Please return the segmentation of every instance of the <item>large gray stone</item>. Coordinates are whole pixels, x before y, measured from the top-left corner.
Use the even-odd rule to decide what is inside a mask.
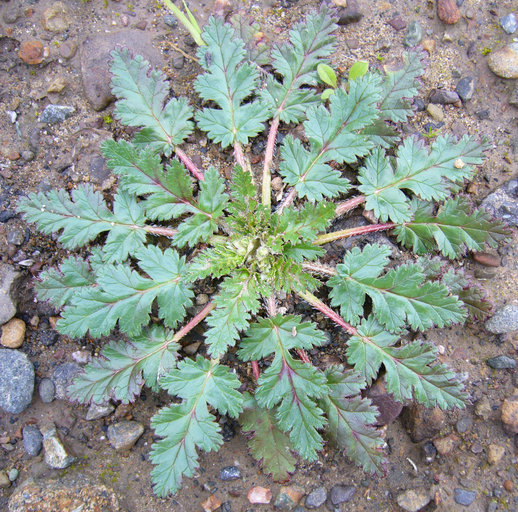
[[[159,51],[153,47],[151,32],[128,29],[108,34],[101,33],[88,36],[81,45],[81,66],[82,80],[85,94],[95,110],[100,111],[110,104],[114,98],[110,89],[111,77],[109,69],[112,60],[110,52],[117,47],[129,48],[145,58],[152,66],[160,68],[166,64]]]
[[[0,263],[0,325],[4,324],[14,316],[16,312],[16,304],[11,296],[12,286],[18,278],[20,274],[14,270],[14,269],[11,265]]]
[[[495,334],[500,334],[517,331],[518,329],[518,303],[510,304],[498,309],[492,317],[486,321],[485,326],[488,331]]]
[[[20,351],[12,349],[0,349],[0,407],[9,413],[18,414],[27,408],[31,402],[34,388],[34,367],[27,355]]]

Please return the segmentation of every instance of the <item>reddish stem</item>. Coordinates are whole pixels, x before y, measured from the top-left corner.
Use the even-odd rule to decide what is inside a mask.
[[[258,364],[258,362],[254,360],[251,362],[253,374],[256,381],[260,378],[260,372]]]
[[[311,364],[311,362],[308,356],[304,350],[302,349],[297,349],[297,354],[298,354],[300,359],[305,363]]]
[[[157,226],[146,226],[145,225],[144,230],[149,233],[155,235],[171,237],[175,236],[177,234],[178,230],[170,228],[168,228]]]
[[[290,206],[293,202],[295,198],[297,193],[295,188],[292,188],[279,207],[276,213],[280,215],[285,208]]]
[[[236,142],[234,145],[234,155],[237,162],[241,167],[244,171],[247,171],[247,168],[242,148],[240,144],[241,143]]]
[[[280,120],[279,117],[275,117],[272,122],[270,127],[265,154],[262,183],[262,203],[268,206],[271,202],[271,173],[270,171],[273,160],[274,149]]]
[[[317,237],[313,242],[314,245],[320,245],[341,239],[359,235],[391,229],[397,226],[397,224],[390,222],[391,223],[377,224],[352,228],[348,229],[324,234]]]
[[[335,211],[335,215],[338,216],[342,215],[347,212],[355,208],[361,204],[366,200],[366,196],[360,195],[347,200],[338,204]]]
[[[203,174],[192,161],[185,153],[184,151],[177,147],[175,147],[175,151],[176,155],[179,159],[193,175],[196,178],[200,181],[204,181],[204,176]]]
[[[182,338],[197,325],[206,318],[209,314],[216,306],[215,302],[210,302],[205,305],[203,309],[199,312],[183,327],[175,334],[173,340],[178,342]]]

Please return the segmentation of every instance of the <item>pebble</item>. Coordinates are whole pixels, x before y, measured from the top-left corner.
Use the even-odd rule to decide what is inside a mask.
[[[143,20],[142,20],[138,22],[137,22],[135,26],[138,29],[144,31],[146,29],[147,25],[147,21]]]
[[[272,492],[270,489],[259,486],[253,486],[248,492],[248,501],[252,504],[269,504],[272,498]]]
[[[475,114],[479,120],[488,120],[490,117],[489,111],[488,109],[485,109],[477,111],[476,110]]]
[[[35,65],[39,64],[43,61],[44,55],[43,42],[36,40],[29,40],[21,43],[19,52],[18,53],[19,58],[25,63],[29,65]]]
[[[19,229],[13,229],[8,232],[7,237],[7,242],[14,245],[18,246],[22,245],[25,239],[25,235],[23,231]]]
[[[499,256],[488,253],[480,252],[482,253],[474,253],[473,258],[476,262],[488,267],[501,267],[501,260]]]
[[[504,487],[507,492],[512,492],[514,487],[514,485],[512,481],[508,479],[504,481]]]
[[[301,488],[297,486],[284,486],[280,488],[279,493],[276,498],[274,503],[274,507],[278,509],[285,510],[293,510],[298,504],[305,495],[305,491]]]
[[[321,486],[311,491],[306,497],[305,502],[305,507],[308,509],[315,509],[321,506],[326,502],[327,498],[327,491],[325,487]]]
[[[19,475],[19,473],[18,469],[14,468],[11,468],[8,473],[8,477],[11,482],[15,482]]]
[[[397,31],[400,31],[407,27],[407,23],[401,16],[397,16],[387,22],[392,27]]]
[[[488,448],[488,463],[492,465],[494,465],[498,464],[505,454],[506,450],[504,446],[497,445],[495,444],[491,444]]]
[[[62,363],[55,368],[51,378],[56,388],[56,398],[62,400],[67,399],[67,388],[71,385],[74,378],[82,371],[80,366],[76,363]]]
[[[483,396],[480,400],[477,401],[474,411],[477,416],[480,417],[486,421],[488,420],[492,412],[492,408],[490,403],[487,397]]]
[[[509,100],[509,104],[515,107],[518,107],[518,86],[516,86],[512,92]]]
[[[54,382],[48,378],[43,378],[40,382],[38,390],[40,398],[43,403],[51,403],[54,399],[56,390]]]
[[[222,504],[222,501],[214,494],[212,494],[205,500],[201,503],[204,512],[213,512],[220,508]]]
[[[411,438],[414,443],[418,443],[426,439],[430,439],[439,432],[444,425],[446,420],[445,413],[438,406],[431,409],[419,404],[413,404],[404,409],[402,417],[405,426],[409,432]]]
[[[68,18],[68,14],[67,10],[65,6],[62,2],[55,2],[44,11],[43,14],[42,22],[44,29],[51,32],[58,33],[65,32],[69,27],[70,23]]]
[[[454,499],[456,503],[465,506],[471,505],[476,498],[477,494],[476,491],[468,490],[460,488],[454,488]]]
[[[457,5],[455,0],[437,0],[437,10],[438,16],[441,21],[446,24],[454,24],[458,22],[460,18],[460,12]]]
[[[50,124],[54,124],[61,123],[72,115],[76,110],[72,107],[60,105],[55,105],[51,104],[47,105],[40,116],[40,122]]]
[[[339,18],[338,25],[344,26],[353,23],[360,21],[363,16],[361,11],[357,0],[347,0],[347,5],[344,7],[339,7],[337,14]]]
[[[434,445],[436,448],[438,453],[443,456],[450,454],[454,449],[459,438],[454,434],[449,435],[444,437],[438,438],[433,440]]]
[[[518,21],[514,13],[511,13],[499,19],[499,21],[500,25],[505,32],[509,34],[513,34],[518,28]]]
[[[65,88],[67,84],[66,80],[62,77],[56,77],[49,85],[47,89],[47,93],[58,93],[62,92]]]
[[[442,108],[432,103],[429,103],[426,108],[427,113],[435,120],[440,122],[444,121],[445,116],[443,111]]]
[[[103,404],[97,405],[99,404],[92,403],[89,408],[85,417],[86,421],[91,421],[105,417],[111,414],[115,409],[112,404]]]
[[[413,47],[417,45],[421,41],[422,37],[422,28],[420,24],[416,21],[412,21],[408,27],[407,33],[404,39],[404,45],[407,47]]]
[[[451,91],[443,89],[435,89],[430,95],[429,100],[431,103],[444,105],[457,103],[460,99],[459,95],[455,91]]]
[[[60,45],[59,49],[59,53],[61,57],[67,60],[73,58],[77,52],[77,48],[78,46],[76,42],[72,40],[67,40]]]
[[[503,221],[512,226],[518,226],[518,179],[514,179],[507,182],[486,197],[482,203],[482,207],[489,211],[493,216]]]
[[[432,441],[426,441],[422,446],[422,451],[424,459],[424,461],[428,464],[432,463],[437,455],[437,451]]]
[[[473,422],[470,416],[466,416],[461,418],[456,422],[456,429],[458,433],[462,434],[467,432],[472,426]]]
[[[411,489],[404,492],[397,497],[397,502],[400,507],[407,512],[417,512],[426,506],[431,500],[429,493],[425,491],[415,490]]]
[[[353,485],[336,485],[331,488],[329,495],[329,498],[332,505],[336,507],[338,505],[342,503],[350,501],[353,497],[355,493],[356,489]]]
[[[59,337],[59,334],[54,330],[50,329],[46,329],[46,330],[40,332],[39,335],[39,342],[43,345],[48,347],[54,345],[57,341]]]
[[[49,467],[56,469],[64,469],[70,466],[75,461],[75,457],[68,453],[60,438],[54,425],[47,425],[42,428],[44,455],[44,460]]]
[[[22,432],[23,438],[23,445],[26,453],[32,457],[36,456],[41,452],[42,446],[43,437],[40,431],[36,426],[32,425],[28,425],[23,428]]]
[[[432,55],[433,51],[434,53],[436,43],[434,39],[426,39],[422,41],[422,46],[425,51],[427,51],[429,55]]]
[[[6,488],[10,487],[11,483],[6,472],[4,471],[0,471],[0,488]]]
[[[507,431],[516,434],[518,433],[518,394],[509,398],[507,398],[503,401],[501,409],[501,419]]]
[[[175,16],[171,15],[165,15],[163,18],[164,23],[168,26],[172,28],[174,28],[178,26],[178,22]]]
[[[0,407],[9,413],[16,414],[20,413],[30,405],[34,388],[34,367],[26,354],[14,349],[0,349]]]
[[[372,403],[378,410],[378,414],[376,418],[376,425],[379,426],[387,425],[393,422],[401,413],[403,408],[401,403],[395,400],[392,394],[388,393],[382,378],[375,381],[367,391],[366,397],[370,399]]]
[[[79,351],[74,351],[71,355],[72,359],[76,362],[84,365],[88,363],[92,360],[92,356],[90,352],[86,350],[77,350]]]
[[[12,8],[8,9],[5,9],[2,15],[2,17],[3,21],[7,24],[12,24],[16,22],[22,15],[22,13],[20,9],[16,8]]]
[[[241,474],[240,469],[236,466],[229,466],[222,468],[220,472],[219,478],[224,481],[240,479],[241,478]]]
[[[505,355],[500,355],[493,357],[486,360],[486,364],[490,367],[497,370],[504,369],[511,369],[516,368],[516,360],[513,359]]]
[[[492,52],[489,56],[488,61],[488,65],[492,72],[502,78],[514,79],[518,78],[518,42],[513,42],[503,48]]]
[[[183,69],[183,68],[185,64],[185,58],[183,55],[179,55],[179,56],[173,58],[172,60],[172,64],[175,69]]]
[[[144,431],[144,426],[140,423],[136,421],[122,421],[118,423],[108,426],[108,439],[113,448],[118,451],[125,451],[131,449],[142,435]]]
[[[490,332],[496,334],[500,334],[512,332],[518,330],[518,304],[512,303],[498,309],[490,319],[485,322],[485,328]]]
[[[25,337],[26,327],[25,323],[22,319],[14,318],[2,326],[2,332],[0,342],[4,347],[15,349],[20,347],[23,343]]]
[[[455,91],[463,102],[469,101],[473,96],[475,89],[476,85],[475,78],[471,76],[466,76],[461,79],[457,84]]]

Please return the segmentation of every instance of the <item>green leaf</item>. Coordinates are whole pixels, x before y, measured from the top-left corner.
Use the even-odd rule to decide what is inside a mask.
[[[293,315],[286,316],[276,315],[275,317],[267,318],[260,318],[257,323],[251,324],[246,334],[246,338],[242,340],[238,354],[239,358],[244,361],[258,360],[264,358],[277,351],[278,347],[281,346],[287,350],[296,348],[307,349],[322,345],[325,341],[325,336],[321,331],[317,330],[315,325],[309,322],[301,323],[301,318]]]
[[[358,335],[350,338],[347,351],[348,362],[370,382],[382,363],[386,371],[385,375],[387,392],[392,394],[396,400],[403,401],[413,398],[428,407],[438,406],[443,409],[464,408],[467,397],[454,373],[445,365],[436,362],[437,356],[437,350],[432,344],[415,341],[399,347],[394,346],[398,338],[385,332],[384,328],[375,320],[373,316],[369,316],[358,328]]]
[[[224,23],[221,18],[211,17],[202,34],[203,39],[207,45],[198,49],[199,62],[207,72],[197,77],[194,85],[195,89],[205,101],[214,101],[219,108],[206,108],[196,113],[196,120],[200,129],[206,131],[211,139],[222,144],[224,148],[237,142],[247,144],[249,139],[263,130],[263,122],[269,118],[270,114],[268,107],[258,100],[246,103],[243,102],[257,88],[258,73],[255,67],[244,61],[246,55],[244,42],[237,37],[232,26]]]
[[[381,149],[375,149],[370,157],[365,160],[365,165],[359,171],[360,191],[366,195],[366,208],[374,211],[375,215],[383,221],[389,218],[396,223],[411,221],[411,213],[407,198],[402,189],[410,190],[418,197],[425,200],[443,200],[449,196],[454,185],[472,176],[474,171],[470,166],[480,164],[483,158],[483,152],[488,146],[475,142],[466,136],[457,143],[450,137],[441,135],[434,142],[429,153],[422,144],[410,138],[406,139],[397,151],[396,171]]]
[[[356,80],[356,79],[364,76],[368,72],[369,64],[367,61],[356,61],[349,70],[348,77],[349,81]]]
[[[322,82],[332,87],[333,89],[337,87],[337,79],[335,71],[328,65],[323,63],[319,63],[317,67],[317,71],[318,75]]]
[[[46,300],[55,306],[59,307],[70,303],[71,298],[82,289],[93,286],[95,281],[95,276],[91,273],[89,263],[78,257],[70,257],[63,261],[58,270],[52,268],[42,272],[40,275],[40,281],[36,281],[35,288],[40,301]]]
[[[272,65],[278,76],[282,76],[282,84],[273,75],[269,75],[266,85],[261,94],[262,98],[282,121],[286,123],[300,122],[306,117],[306,108],[320,102],[319,96],[305,86],[314,86],[318,84],[318,77],[317,68],[319,64],[325,64],[333,51],[335,39],[332,34],[336,29],[336,21],[328,7],[322,4],[319,12],[308,14],[304,22],[296,24],[289,32],[289,42],[282,45],[275,45],[272,51]]]
[[[210,328],[205,333],[208,352],[213,358],[224,354],[230,346],[234,346],[240,332],[248,328],[250,316],[258,312],[260,305],[254,277],[244,270],[232,277],[228,277],[220,284],[220,292],[214,299],[216,307],[207,318],[207,323]]]
[[[196,360],[186,359],[178,363],[177,367],[160,380],[160,386],[171,394],[175,395],[188,401],[196,398],[199,389],[203,389],[203,399],[222,414],[226,414],[233,418],[238,417],[242,410],[243,396],[237,390],[241,385],[236,375],[230,371],[228,367],[216,363],[198,355]]]
[[[434,205],[431,203],[415,200],[410,205],[413,215],[413,220],[395,228],[394,233],[398,236],[398,241],[418,254],[439,251],[446,257],[453,259],[462,256],[466,250],[475,251],[483,251],[486,244],[494,248],[510,236],[510,231],[505,224],[499,221],[493,221],[490,214],[482,208],[476,210],[471,213],[471,206],[466,197],[458,197],[446,201],[434,215]]]
[[[192,304],[193,293],[183,279],[186,266],[184,257],[179,257],[175,250],[169,249],[162,253],[157,247],[151,246],[138,251],[139,267],[150,275],[151,279],[143,277],[130,267],[122,265],[104,265],[98,272],[97,287],[85,289],[71,299],[71,304],[64,309],[62,317],[57,324],[61,332],[73,337],[79,337],[89,332],[91,336],[96,337],[109,333],[118,322],[121,331],[130,335],[136,335],[140,333],[143,325],[149,323],[152,304],[156,298],[159,316],[169,328],[174,326],[185,317],[185,309]]]
[[[230,18],[230,22],[236,31],[237,35],[245,44],[246,56],[249,61],[255,63],[260,66],[264,66],[270,63],[269,51],[261,36],[261,32],[259,23],[253,21],[249,18],[239,13],[234,13]]]
[[[371,298],[373,315],[390,331],[395,332],[407,323],[415,330],[424,330],[436,325],[440,327],[464,321],[465,313],[457,297],[450,295],[447,287],[435,282],[425,282],[425,276],[420,266],[416,264],[405,264],[390,270],[385,275],[380,276],[386,264],[390,248],[378,245],[367,245],[362,252],[357,248],[346,253],[343,264],[336,265],[337,275],[332,277],[327,283],[331,290],[332,306],[339,306],[346,321],[357,324],[363,313],[363,305],[367,294]]]
[[[76,377],[66,393],[69,398],[83,403],[91,403],[102,404],[112,399],[126,403],[134,401],[140,394],[143,384],[150,386],[154,391],[158,391],[158,381],[163,374],[171,370],[176,364],[177,351],[181,348],[171,333],[159,327],[155,326],[128,342],[120,341],[110,341],[103,349],[100,356],[94,358],[92,362],[85,366],[84,371]]]
[[[328,424],[325,431],[326,435],[335,446],[344,451],[348,458],[362,468],[367,473],[384,474],[385,456],[381,450],[385,443],[379,430],[373,427],[378,413],[376,407],[372,406],[370,400],[357,396],[360,390],[361,379],[351,371],[344,372],[341,366],[332,366],[325,371],[329,393],[318,401],[328,419]]]
[[[330,224],[334,218],[335,206],[334,204],[323,201],[316,204],[306,203],[303,207],[298,210],[291,207],[284,210],[282,213],[279,224],[276,230],[282,237],[286,241],[294,243],[301,241],[313,241],[319,232],[324,231]]]
[[[286,481],[295,470],[295,459],[291,453],[294,449],[287,435],[280,430],[275,416],[277,408],[269,409],[261,408],[250,394],[245,393],[244,410],[239,419],[240,424],[243,432],[252,435],[248,442],[249,449],[253,457],[260,462],[264,473],[271,474],[274,481]]]
[[[193,130],[194,125],[191,120],[193,113],[185,98],[173,98],[165,103],[170,87],[163,74],[159,71],[151,70],[148,62],[138,55],[132,59],[129,49],[115,50],[111,53],[113,59],[111,67],[112,76],[112,92],[118,99],[114,113],[116,118],[126,125],[136,127],[146,127],[141,133],[143,138],[136,137],[134,142],[146,145],[155,151],[161,152],[169,156],[173,150],[173,146],[181,143]]]
[[[335,93],[335,89],[328,88],[324,90],[321,95],[321,100],[325,102],[326,101]]]
[[[65,248],[72,249],[86,245],[97,237],[101,232],[110,232],[107,239],[105,254],[107,261],[122,261],[126,259],[129,251],[133,251],[139,248],[145,240],[145,217],[141,206],[133,198],[123,191],[119,192],[114,199],[114,214],[108,209],[101,194],[93,189],[91,185],[82,185],[73,190],[71,200],[67,190],[52,190],[47,193],[30,194],[27,198],[21,198],[17,209],[24,214],[25,220],[35,223],[40,231],[46,234],[56,233],[62,231],[58,238]]]

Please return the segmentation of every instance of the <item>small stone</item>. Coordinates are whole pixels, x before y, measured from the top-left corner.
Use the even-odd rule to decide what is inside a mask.
[[[512,92],[509,100],[509,104],[515,107],[518,107],[518,86],[516,86]]]
[[[518,21],[514,13],[511,13],[499,19],[500,25],[501,26],[505,32],[509,34],[513,34],[518,28]]]
[[[25,323],[22,319],[14,318],[7,323],[3,325],[2,330],[2,334],[0,339],[0,343],[5,347],[14,349],[20,347],[23,343],[25,337],[26,327]]]
[[[207,304],[209,301],[209,297],[208,295],[204,293],[201,293],[196,296],[196,305],[201,306]]]
[[[43,60],[44,56],[43,49],[43,42],[36,40],[32,40],[24,42],[20,45],[20,49],[18,55],[23,62],[29,65],[35,65],[40,64]]]
[[[58,33],[64,32],[69,29],[69,24],[68,14],[67,10],[65,6],[62,2],[55,2],[49,7],[44,11],[43,16],[42,22],[44,29],[51,32]]]
[[[74,361],[80,364],[86,364],[90,362],[92,358],[92,356],[90,352],[86,350],[80,350],[72,353],[71,356]]]
[[[327,491],[325,487],[321,486],[311,491],[306,497],[305,502],[305,507],[308,509],[315,509],[321,506],[326,502],[327,498]]]
[[[43,403],[50,403],[54,400],[55,396],[55,391],[56,389],[53,381],[48,378],[43,378],[40,383],[38,390],[40,398]]]
[[[241,474],[240,469],[236,466],[229,466],[222,468],[220,472],[219,478],[224,481],[240,479],[241,478]]]
[[[202,507],[205,512],[213,512],[221,507],[222,503],[222,502],[215,494],[211,494],[206,500],[201,503]]]
[[[74,378],[82,371],[80,366],[75,363],[62,363],[55,368],[51,378],[56,388],[56,398],[59,400],[63,400],[67,398],[67,388],[71,385]]]
[[[428,492],[417,490],[410,489],[397,496],[397,501],[399,506],[404,510],[408,512],[418,512],[427,505],[431,501],[431,497]]]
[[[5,9],[5,10],[2,15],[2,17],[3,21],[7,24],[12,24],[16,22],[22,15],[22,11],[17,8],[12,8],[8,9]]]
[[[469,101],[472,98],[475,91],[476,83],[474,77],[470,76],[466,76],[461,79],[458,83],[456,87],[455,91],[463,102]]]
[[[494,444],[490,444],[488,448],[488,463],[492,465],[494,465],[498,464],[505,454],[506,449],[502,446]]]
[[[174,57],[172,60],[172,64],[174,68],[179,70],[184,68],[185,62],[185,57],[182,55],[181,55]]]
[[[7,472],[8,477],[11,482],[15,482],[19,475],[19,473],[18,469],[14,468],[13,468],[11,469],[10,469],[8,473]]]
[[[480,441],[476,441],[472,444],[471,448],[471,452],[477,455],[483,452],[483,447]]]
[[[494,357],[493,357],[486,360],[486,364],[490,367],[497,370],[506,369],[511,369],[516,368],[516,360],[504,355],[499,355]]]
[[[422,37],[422,29],[420,24],[416,21],[412,21],[408,27],[407,33],[404,39],[404,45],[407,47],[413,47],[417,45],[421,41]]]
[[[91,421],[105,417],[111,414],[115,409],[112,405],[108,403],[104,404],[97,405],[99,404],[92,403],[89,408],[85,417],[86,421]]]
[[[44,455],[44,459],[47,465],[55,469],[64,469],[70,466],[75,461],[75,457],[68,453],[60,438],[54,425],[47,425],[42,428],[43,440],[43,445],[45,453]]]
[[[71,40],[67,40],[62,43],[59,48],[59,52],[61,57],[67,60],[73,58],[75,55],[77,51],[77,46],[78,46],[76,42]]]
[[[437,10],[438,16],[441,21],[446,24],[454,24],[458,22],[460,18],[460,12],[456,4],[456,0],[437,0]]]
[[[277,191],[277,192],[283,189],[283,182],[281,177],[277,176],[273,178],[271,182],[272,190]]]
[[[401,413],[403,408],[401,403],[396,401],[393,395],[387,392],[383,378],[378,378],[367,391],[366,397],[370,399],[372,403],[378,410],[378,414],[376,418],[376,425],[379,426],[387,425],[393,422]]]
[[[47,89],[47,93],[58,93],[62,92],[65,88],[67,84],[66,80],[62,77],[57,77],[50,83]]]
[[[477,494],[476,491],[468,490],[460,488],[454,488],[454,499],[456,503],[465,506],[471,505],[476,498]]]
[[[518,395],[516,395],[511,397],[504,400],[502,404],[501,411],[501,419],[507,431],[516,434],[518,433]]]
[[[490,332],[496,334],[500,334],[512,332],[518,330],[518,304],[510,304],[498,309],[490,319],[485,322],[485,328]]]
[[[360,10],[357,0],[347,0],[347,7],[339,7],[337,14],[339,18],[338,25],[344,26],[353,23],[360,21],[363,16]]]
[[[437,451],[432,441],[426,441],[423,445],[422,447],[422,451],[424,459],[425,462],[429,464],[433,462],[437,454]]]
[[[457,432],[461,434],[465,433],[471,428],[473,423],[471,417],[467,416],[466,416],[459,419],[456,424],[456,428]]]
[[[501,260],[499,256],[488,253],[480,252],[482,253],[474,253],[473,258],[476,262],[488,267],[501,267]]]
[[[356,489],[353,485],[334,485],[331,489],[329,494],[329,498],[332,505],[336,507],[342,503],[350,501],[353,497],[355,493]]]
[[[512,481],[508,479],[504,481],[504,489],[508,492],[512,492],[514,487],[514,485]]]
[[[479,120],[487,120],[490,118],[490,114],[488,109],[485,109],[477,111],[476,110],[475,114]]]
[[[419,404],[414,404],[405,408],[402,416],[403,422],[408,431],[413,442],[417,443],[431,438],[439,432],[445,423],[446,415],[438,406],[431,409]]]
[[[434,39],[426,39],[422,41],[422,46],[425,51],[427,51],[429,55],[432,55],[433,51],[434,53],[436,43]]]
[[[135,421],[122,421],[118,423],[108,426],[108,440],[115,450],[120,451],[125,451],[131,449],[144,432],[144,428],[143,425]]]
[[[14,414],[20,413],[30,405],[34,388],[34,368],[27,355],[20,351],[13,349],[0,349],[0,407],[9,413]]]
[[[141,30],[145,30],[147,25],[147,21],[143,20],[142,20],[138,22],[137,22],[135,26],[137,29]]]
[[[47,105],[40,116],[40,122],[51,124],[61,123],[72,115],[76,110],[72,107],[60,105],[55,105],[51,104]]]
[[[480,400],[477,401],[474,411],[476,415],[486,421],[488,420],[492,412],[492,408],[490,403],[487,397],[483,396]]]
[[[0,488],[6,488],[10,487],[11,483],[6,472],[4,471],[0,471]]]
[[[171,15],[165,15],[163,18],[164,23],[168,26],[172,28],[176,28],[178,26],[178,22],[175,16]]]
[[[301,500],[305,494],[304,490],[302,488],[295,486],[284,486],[280,488],[279,493],[276,498],[274,503],[274,507],[278,509],[285,510],[293,510],[298,504]]]
[[[192,355],[196,354],[198,350],[202,343],[198,341],[187,345],[183,347],[183,352],[187,355]]]
[[[272,492],[270,489],[259,486],[253,486],[248,492],[248,501],[252,504],[269,504],[272,498]]]
[[[439,438],[433,440],[434,445],[436,448],[438,453],[443,456],[450,454],[454,449],[459,438],[454,434],[449,434],[451,435]]]
[[[459,96],[456,92],[443,89],[436,89],[430,94],[429,101],[432,103],[445,105],[450,104],[454,104],[460,100]]]
[[[25,239],[25,236],[22,230],[18,229],[14,229],[10,231],[9,232],[7,236],[7,241],[9,244],[13,244],[17,246],[18,246],[22,245]]]
[[[26,453],[32,457],[37,456],[40,452],[42,448],[42,443],[43,437],[41,433],[37,427],[33,425],[28,425],[23,428],[22,432],[23,438],[23,445]]]
[[[502,48],[491,53],[488,59],[488,65],[492,72],[501,78],[514,79],[518,78],[518,42],[514,42]]]
[[[400,16],[396,16],[387,23],[397,31],[400,31],[406,28],[407,24],[405,20]]]
[[[58,333],[52,329],[48,329],[39,333],[39,342],[43,345],[48,347],[54,345],[57,341],[59,337]]]
[[[427,113],[436,121],[443,122],[445,117],[442,108],[432,103],[429,103],[426,108]]]

